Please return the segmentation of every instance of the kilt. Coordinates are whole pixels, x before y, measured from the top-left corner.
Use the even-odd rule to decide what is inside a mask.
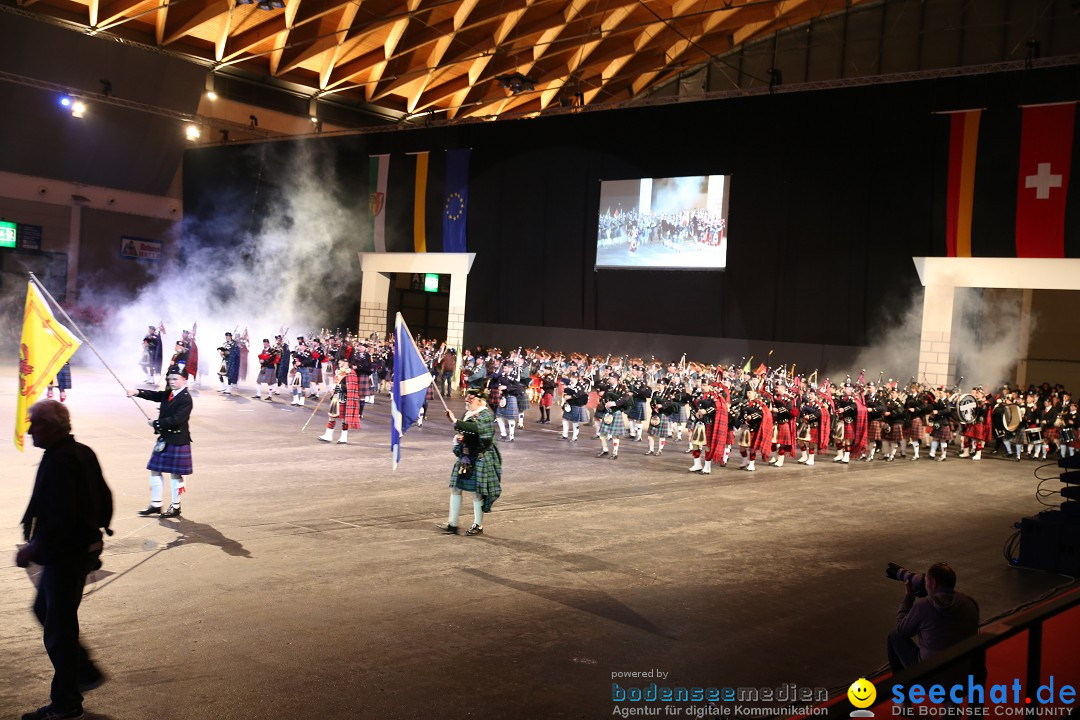
[[[648,427],[647,434],[650,436],[666,437],[670,430],[670,426],[671,422],[669,416],[665,414],[660,414],[658,413],[653,415],[653,417],[659,417],[659,423],[655,425],[650,423]]]
[[[776,444],[781,447],[791,447],[794,439],[791,427],[791,421],[786,421],[776,425],[777,431],[776,440]]]
[[[340,407],[341,417],[342,422],[348,425],[350,429],[359,430],[361,425],[360,412],[360,398],[358,392],[358,386],[356,373],[346,373],[344,380],[346,392]]]
[[[59,389],[64,390],[70,389],[72,386],[70,364],[66,363],[58,372],[56,378],[56,385]]]
[[[496,386],[489,389],[488,403],[489,407],[494,410],[498,409],[500,399],[502,395],[502,391]]]
[[[925,431],[924,423],[922,417],[916,417],[911,420],[911,425],[903,428],[903,436],[905,440],[922,442]]]
[[[145,469],[160,473],[169,473],[181,475],[189,475],[193,473],[191,449],[190,445],[176,445],[166,444],[164,452],[158,453],[152,452]]]
[[[846,441],[850,440],[854,440],[855,434],[855,421],[849,422],[843,421],[843,439]]]
[[[989,442],[991,433],[990,424],[987,422],[973,423],[964,425],[962,431],[963,436],[984,443]]]
[[[313,367],[301,366],[297,368],[297,374],[300,378],[299,383],[302,387],[308,386],[311,381]]]
[[[507,419],[517,420],[519,412],[518,409],[517,397],[506,393],[505,398],[506,402],[504,407],[501,403],[496,410],[496,417]]]
[[[935,440],[946,442],[951,441],[953,436],[952,429],[949,423],[945,421],[940,427],[931,429],[931,438]]]
[[[901,421],[896,421],[890,424],[890,431],[886,434],[883,430],[882,437],[883,440],[894,443],[901,443],[904,438],[903,427]]]
[[[569,411],[563,411],[563,419],[575,423],[581,423],[586,421],[585,407],[581,406],[571,405]]]
[[[643,421],[646,416],[646,401],[636,401],[632,409],[627,413],[630,420],[639,421]]]
[[[624,414],[621,410],[615,409],[611,410],[612,422],[608,423],[602,421],[607,411],[598,407],[595,417],[601,420],[600,433],[612,437],[620,437],[625,435]]]
[[[1049,426],[1043,428],[1042,435],[1044,442],[1048,444],[1057,444],[1060,434],[1058,428]]]
[[[371,374],[365,373],[363,374],[358,374],[358,392],[361,399],[374,395],[375,389]]]
[[[882,430],[882,426],[883,424],[881,420],[870,420],[868,423],[868,442],[874,442],[883,439]]]
[[[678,405],[678,411],[677,420],[674,421],[684,425],[688,422],[689,418],[689,408],[686,403],[682,403]]]
[[[544,393],[540,401],[540,407],[550,408],[553,403],[553,397],[551,393],[547,392],[548,393]]]
[[[519,414],[528,411],[531,407],[528,393],[524,393],[520,399],[518,403],[518,410]]]
[[[272,384],[276,382],[276,370],[273,366],[261,368],[256,383],[263,384],[261,383]]]
[[[501,455],[497,446],[493,444],[490,448],[475,458],[473,472],[467,477],[458,476],[460,457],[456,461],[451,474],[449,487],[456,488],[468,492],[473,492],[483,499],[483,512],[490,512],[493,504],[501,494],[501,472],[502,468]]]

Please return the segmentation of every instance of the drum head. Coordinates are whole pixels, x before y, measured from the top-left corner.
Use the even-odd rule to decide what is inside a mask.
[[[955,407],[957,417],[962,423],[971,424],[976,421],[978,404],[976,398],[970,394],[967,393],[959,395],[956,399]]]
[[[1004,410],[1003,423],[1005,430],[1010,431],[1016,431],[1019,427],[1021,423],[1021,413],[1019,407],[1015,405],[1007,405]]]

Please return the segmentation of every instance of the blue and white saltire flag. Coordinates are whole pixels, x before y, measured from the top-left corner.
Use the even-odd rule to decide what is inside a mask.
[[[400,447],[402,435],[417,421],[426,398],[428,387],[435,380],[428,370],[401,314],[397,313],[395,321],[395,352],[393,372],[391,415],[392,419],[391,440],[394,470],[400,461]]]

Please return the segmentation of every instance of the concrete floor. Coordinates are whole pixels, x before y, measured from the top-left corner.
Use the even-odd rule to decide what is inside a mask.
[[[480,538],[441,536],[434,526],[445,518],[452,453],[449,425],[437,410],[427,425],[406,434],[400,469],[390,472],[388,401],[380,396],[346,446],[319,444],[324,412],[301,434],[310,410],[221,395],[205,387],[196,398],[192,425],[194,461],[181,521],[146,520],[134,514],[148,503],[146,460],[153,440],[144,418],[104,371],[77,368],[70,400],[76,438],[96,449],[115,496],[116,511],[102,571],[87,588],[81,614],[84,640],[111,679],[84,701],[90,718],[135,719],[362,717],[604,718],[612,716],[612,674],[660,670],[667,685],[842,688],[884,664],[884,641],[903,588],[882,574],[888,560],[919,569],[944,558],[958,570],[961,589],[977,597],[986,619],[1059,585],[1063,577],[1008,566],[1001,553],[1014,521],[1037,512],[1035,462],[969,461],[766,467],[753,474],[721,468],[706,477],[688,474],[689,458],[673,443],[661,458],[645,457],[645,444],[625,443],[618,461],[596,458],[597,440],[564,443],[531,413],[515,444],[502,444],[505,489]],[[0,540],[12,551],[0,558],[0,717],[15,717],[46,702],[51,671],[32,612],[33,587],[12,556],[40,451],[16,452],[9,441],[0,452]],[[0,369],[0,412],[14,416],[15,368]],[[621,686],[655,682],[619,678]]]

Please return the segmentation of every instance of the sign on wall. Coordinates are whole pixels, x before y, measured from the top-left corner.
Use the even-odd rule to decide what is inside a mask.
[[[120,253],[122,257],[135,259],[158,260],[160,259],[162,248],[162,243],[154,241],[128,237],[121,237],[121,248]]]

